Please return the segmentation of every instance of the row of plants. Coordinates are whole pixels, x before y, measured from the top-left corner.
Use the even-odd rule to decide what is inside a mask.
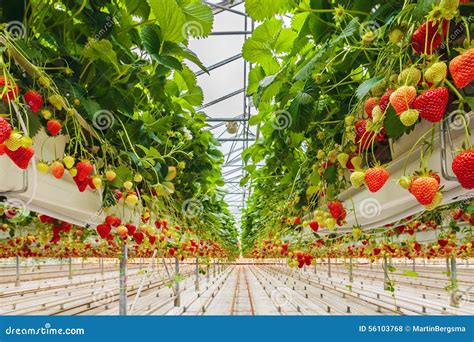
[[[43,177],[55,177],[58,188],[73,180],[79,192],[95,192],[101,195],[105,222],[99,222],[96,232],[84,232],[81,237],[104,239],[99,244],[110,246],[131,240],[141,246],[145,243],[149,249],[160,243],[156,222],[165,222],[181,233],[192,231],[195,239],[221,245],[233,254],[237,253],[237,231],[220,189],[223,183],[220,165],[224,159],[212,134],[206,130],[205,115],[195,110],[204,100],[190,63],[207,72],[199,59],[188,47],[189,40],[207,36],[213,27],[213,14],[209,6],[197,0],[99,1],[66,0],[49,2],[30,0],[24,9],[22,21],[4,21],[0,35],[0,89],[3,102],[0,106],[0,152],[20,169],[37,169],[37,181]],[[75,229],[57,232],[47,239],[37,239],[45,248],[42,253],[47,253],[48,243],[61,244],[63,232],[74,241],[74,233],[84,230]],[[52,141],[54,158],[48,158],[44,147]],[[176,237],[177,248],[186,249],[185,243]],[[109,223],[111,216],[118,216],[119,225]],[[33,218],[39,232],[44,228]],[[2,15],[10,14],[6,5]],[[81,238],[81,243],[91,243]]]
[[[469,127],[469,113],[474,107],[472,83],[474,79],[472,33],[472,4],[468,1],[429,0],[409,1],[293,1],[275,2],[246,0],[248,14],[261,23],[243,46],[243,57],[254,65],[250,72],[248,94],[253,97],[258,114],[251,118],[250,124],[258,126],[261,138],[243,153],[247,174],[240,184],[251,183],[252,191],[242,218],[243,246],[246,255],[262,256],[262,245],[275,243],[281,252],[284,246],[290,262],[301,266],[303,256],[322,257],[355,254],[371,257],[382,255],[398,232],[396,228],[411,231],[403,225],[378,228],[386,235],[384,239],[367,239],[367,245],[359,245],[363,235],[373,233],[356,224],[349,233],[337,232],[338,227],[346,226],[346,216],[354,213],[354,203],[339,200],[340,195],[350,189],[366,187],[369,193],[379,192],[388,182],[396,182],[413,196],[425,209],[410,220],[419,220],[427,213],[437,218],[436,224],[441,225],[446,208],[442,205],[444,184],[437,172],[429,169],[428,162],[436,147],[436,137],[442,124],[448,121],[451,130],[460,130],[464,136],[463,146],[458,146],[451,168],[459,183],[466,191],[474,188],[474,155]],[[419,140],[408,149],[402,178],[396,179],[390,175],[389,167],[399,160],[392,153],[391,144],[411,133],[418,134]],[[468,218],[463,226],[468,237],[450,251],[449,255],[472,256],[471,229],[473,221]],[[408,160],[419,147],[419,168],[413,174],[406,171]],[[445,249],[436,249],[436,253],[429,254],[437,240],[423,247],[424,256],[445,256]],[[394,247],[398,256],[408,256],[403,242]],[[284,13],[292,19],[289,25],[279,15]],[[294,250],[300,252],[300,259],[294,259]],[[307,239],[307,231],[313,231],[314,237]],[[452,236],[448,228],[445,234]]]

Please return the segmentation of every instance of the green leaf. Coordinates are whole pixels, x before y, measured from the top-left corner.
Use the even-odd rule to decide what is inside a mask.
[[[384,77],[382,76],[379,76],[372,78],[365,81],[361,84],[359,86],[356,91],[356,95],[358,99],[358,100],[362,100],[369,92],[372,88],[376,86],[383,81]]]
[[[147,0],[160,27],[163,39],[169,41],[178,43],[185,40],[185,30],[186,18],[182,10],[178,5],[175,0]]]
[[[396,115],[395,111],[391,105],[386,110],[385,114],[384,125],[386,132],[387,136],[391,138],[397,138],[401,136],[405,133],[413,130],[415,125],[411,127],[407,127],[402,124],[398,115]]]
[[[402,273],[404,276],[413,277],[417,277],[418,275],[418,273],[414,271],[406,270]]]
[[[275,15],[275,14],[279,14],[289,10],[292,6],[292,1],[288,0],[246,0],[245,5],[246,13],[251,16],[254,20],[259,21],[269,18]]]
[[[465,101],[469,104],[471,111],[474,111],[474,96],[466,96],[465,99]]]
[[[241,179],[239,184],[240,184],[241,187],[245,185],[249,181],[250,177],[250,175],[247,175]]]
[[[391,265],[387,265],[387,269],[391,272],[392,272],[392,273],[396,271],[396,268]]]
[[[159,27],[155,25],[147,25],[142,28],[140,32],[140,36],[141,40],[146,52],[155,59],[156,59],[159,53],[161,46],[161,41],[160,37],[161,33]]]
[[[97,60],[101,60],[107,63],[112,63],[118,70],[117,56],[110,41],[105,39],[97,40],[89,39],[88,43],[82,52],[82,55],[93,61]]]
[[[183,7],[183,12],[186,18],[186,24],[187,32],[192,36],[198,38],[207,37],[211,33],[214,19],[213,15],[212,10],[209,6],[198,2],[187,5]]]

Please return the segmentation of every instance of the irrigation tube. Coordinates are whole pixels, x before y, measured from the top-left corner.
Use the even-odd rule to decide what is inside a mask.
[[[154,259],[156,257],[157,251],[156,249],[155,249],[148,265],[145,273],[143,274],[139,288],[134,300],[130,308],[129,314],[130,313],[131,314],[132,313],[140,295],[145,281],[146,276],[147,277],[151,270]]]

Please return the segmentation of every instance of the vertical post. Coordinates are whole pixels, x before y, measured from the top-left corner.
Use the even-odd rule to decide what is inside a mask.
[[[195,259],[195,290],[198,291],[199,291],[199,260],[197,256]]]
[[[82,258],[82,263],[81,267],[83,270],[84,266],[84,258]]]
[[[415,257],[413,257],[412,264],[412,271],[414,271],[415,273],[416,267],[416,261]]]
[[[213,262],[213,276],[215,279],[216,275],[216,260],[214,257]]]
[[[175,307],[179,307],[181,303],[180,292],[180,285],[178,279],[175,279],[174,288],[175,286],[175,293],[176,297],[175,298],[174,305]],[[177,257],[175,257],[175,275],[176,277],[179,273],[179,261]]]
[[[104,260],[102,256],[100,259],[101,274],[103,277],[104,273]]]
[[[208,264],[207,267],[206,277],[208,282],[210,281],[210,270],[211,272],[210,268],[210,264]]]
[[[317,274],[317,258],[315,258],[314,263],[314,274]]]
[[[353,260],[351,256],[349,259],[349,282],[352,283],[353,281]]]
[[[63,268],[63,258],[60,258],[60,270],[64,269]]]
[[[16,257],[16,276],[15,285],[16,287],[20,286],[20,260],[18,254]]]
[[[119,281],[119,315],[127,316],[127,267],[128,249],[128,245],[123,241],[122,248],[122,253],[120,257]]]
[[[459,305],[459,299],[455,294],[459,291],[456,291],[457,287],[457,266],[456,257],[452,255],[451,260],[451,269],[450,276],[451,284],[451,288],[450,305],[456,307],[460,306]]]
[[[328,277],[331,278],[331,260],[328,256]]]
[[[384,256],[383,261],[384,279],[384,290],[388,290],[388,269],[387,260],[387,256]]]
[[[69,267],[68,278],[70,280],[72,280],[72,259],[73,258],[69,257],[69,262],[68,269]]]

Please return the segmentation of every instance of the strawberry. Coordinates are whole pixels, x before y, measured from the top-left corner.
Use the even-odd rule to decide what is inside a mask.
[[[121,219],[119,217],[115,216],[110,216],[110,215],[105,218],[105,222],[110,225],[114,227],[118,227],[121,223]]]
[[[77,172],[77,176],[80,181],[85,181],[89,175],[93,172],[93,167],[90,163],[89,161],[85,160],[84,161],[78,162],[76,166]]]
[[[403,112],[400,116],[400,120],[404,126],[410,126],[414,124],[418,121],[419,116],[419,112],[415,109],[407,109],[409,110]]]
[[[80,180],[77,175],[73,177],[73,179],[75,182],[80,192],[84,192],[89,184],[89,182],[87,178],[83,180]]]
[[[309,222],[309,225],[311,229],[315,232],[317,232],[319,228],[319,225],[317,221],[313,220]],[[288,247],[288,244],[287,245]],[[282,246],[283,248],[283,245]]]
[[[434,21],[429,21],[424,23],[413,33],[412,40],[412,46],[415,51],[420,54],[425,53],[431,55],[436,48],[438,48],[442,41],[442,36],[439,32],[439,23]],[[443,20],[441,29],[444,37],[447,33],[448,21]]]
[[[449,239],[440,239],[437,241],[440,247],[443,248],[447,245],[449,241],[447,240]]]
[[[474,189],[474,149],[471,148],[460,153],[453,159],[452,164],[452,169],[462,187],[466,189]]]
[[[0,117],[0,144],[2,144],[9,138],[12,131],[11,125],[10,124],[7,120],[2,117]]]
[[[98,224],[96,228],[98,233],[103,239],[107,238],[112,229],[110,225],[106,224]]]
[[[388,171],[384,168],[380,166],[375,166],[377,167],[370,168],[366,170],[365,175],[365,182],[369,191],[374,192],[376,192],[382,188],[388,179],[390,175]]]
[[[31,147],[28,148],[20,147],[17,150],[13,151],[6,149],[6,153],[15,164],[21,169],[26,169],[28,166],[29,162],[34,155],[34,149]]]
[[[384,113],[388,106],[391,94],[395,91],[392,89],[388,89],[382,96],[380,99],[379,104],[380,108]]]
[[[134,233],[133,234],[133,238],[138,245],[140,245],[142,243],[144,236],[145,235],[141,232],[136,232]]]
[[[43,105],[44,103],[43,96],[42,98],[41,94],[36,91],[32,90],[28,90],[24,95],[24,98],[26,102],[29,106],[31,110],[33,113],[37,113]]]
[[[329,201],[328,204],[328,209],[332,217],[336,219],[336,220],[341,219],[345,219],[341,217],[344,216],[345,216],[345,210],[342,203],[341,202],[336,200],[337,201]]]
[[[21,147],[22,147],[22,140],[23,136],[20,133],[16,132],[12,132],[8,138],[4,143],[8,150],[9,149],[11,151],[15,151]]]
[[[421,79],[421,71],[417,68],[413,66],[411,66],[401,71],[398,77],[398,82],[400,85],[413,86],[419,85],[418,84]]]
[[[414,108],[419,111],[421,118],[422,118],[431,122],[438,122],[441,120],[445,113],[449,98],[449,93],[447,88],[443,87],[427,90],[420,95],[416,97],[416,98],[413,104]]]
[[[52,119],[47,121],[47,129],[52,136],[55,136],[61,131],[62,127],[61,123],[59,121]]]
[[[355,171],[351,173],[350,179],[351,183],[354,188],[358,188],[364,183],[365,179],[365,173],[361,171]]]
[[[474,80],[474,48],[471,48],[462,54],[452,59],[449,64],[449,69],[452,76],[454,82],[457,88],[463,88],[465,87]]]
[[[128,224],[125,224],[125,228],[126,227],[128,231],[128,235],[131,236],[133,236],[134,233],[137,229],[138,228],[134,225],[130,223],[126,223]]]
[[[433,64],[425,71],[424,76],[425,80],[433,84],[438,84],[445,80],[445,79],[447,75],[447,67],[445,63],[443,62],[437,62]]]
[[[395,110],[398,115],[410,108],[412,104],[416,97],[416,88],[412,86],[401,86],[390,95],[390,103]]]
[[[55,178],[60,179],[63,177],[65,168],[64,169],[64,165],[60,162],[58,161],[54,161],[56,162],[53,162],[50,169],[51,169],[51,172]]]
[[[424,205],[428,205],[432,203],[435,196],[438,190],[439,185],[437,181],[434,177],[428,176],[420,176],[413,180],[409,190],[414,196],[420,204]]]
[[[366,128],[367,124],[367,120],[363,119],[359,119],[355,124],[355,135],[356,133],[355,142],[360,145],[360,149],[365,150],[369,148],[374,138],[375,133],[373,132],[367,132]]]
[[[20,89],[18,85],[12,80],[10,80],[4,77],[5,76],[0,76],[0,92],[2,95],[2,99],[6,102],[15,99],[18,95],[20,91]]]
[[[378,104],[378,98],[372,97],[371,97],[367,99],[364,104],[364,109],[369,118],[372,118],[372,111],[374,107]]]

